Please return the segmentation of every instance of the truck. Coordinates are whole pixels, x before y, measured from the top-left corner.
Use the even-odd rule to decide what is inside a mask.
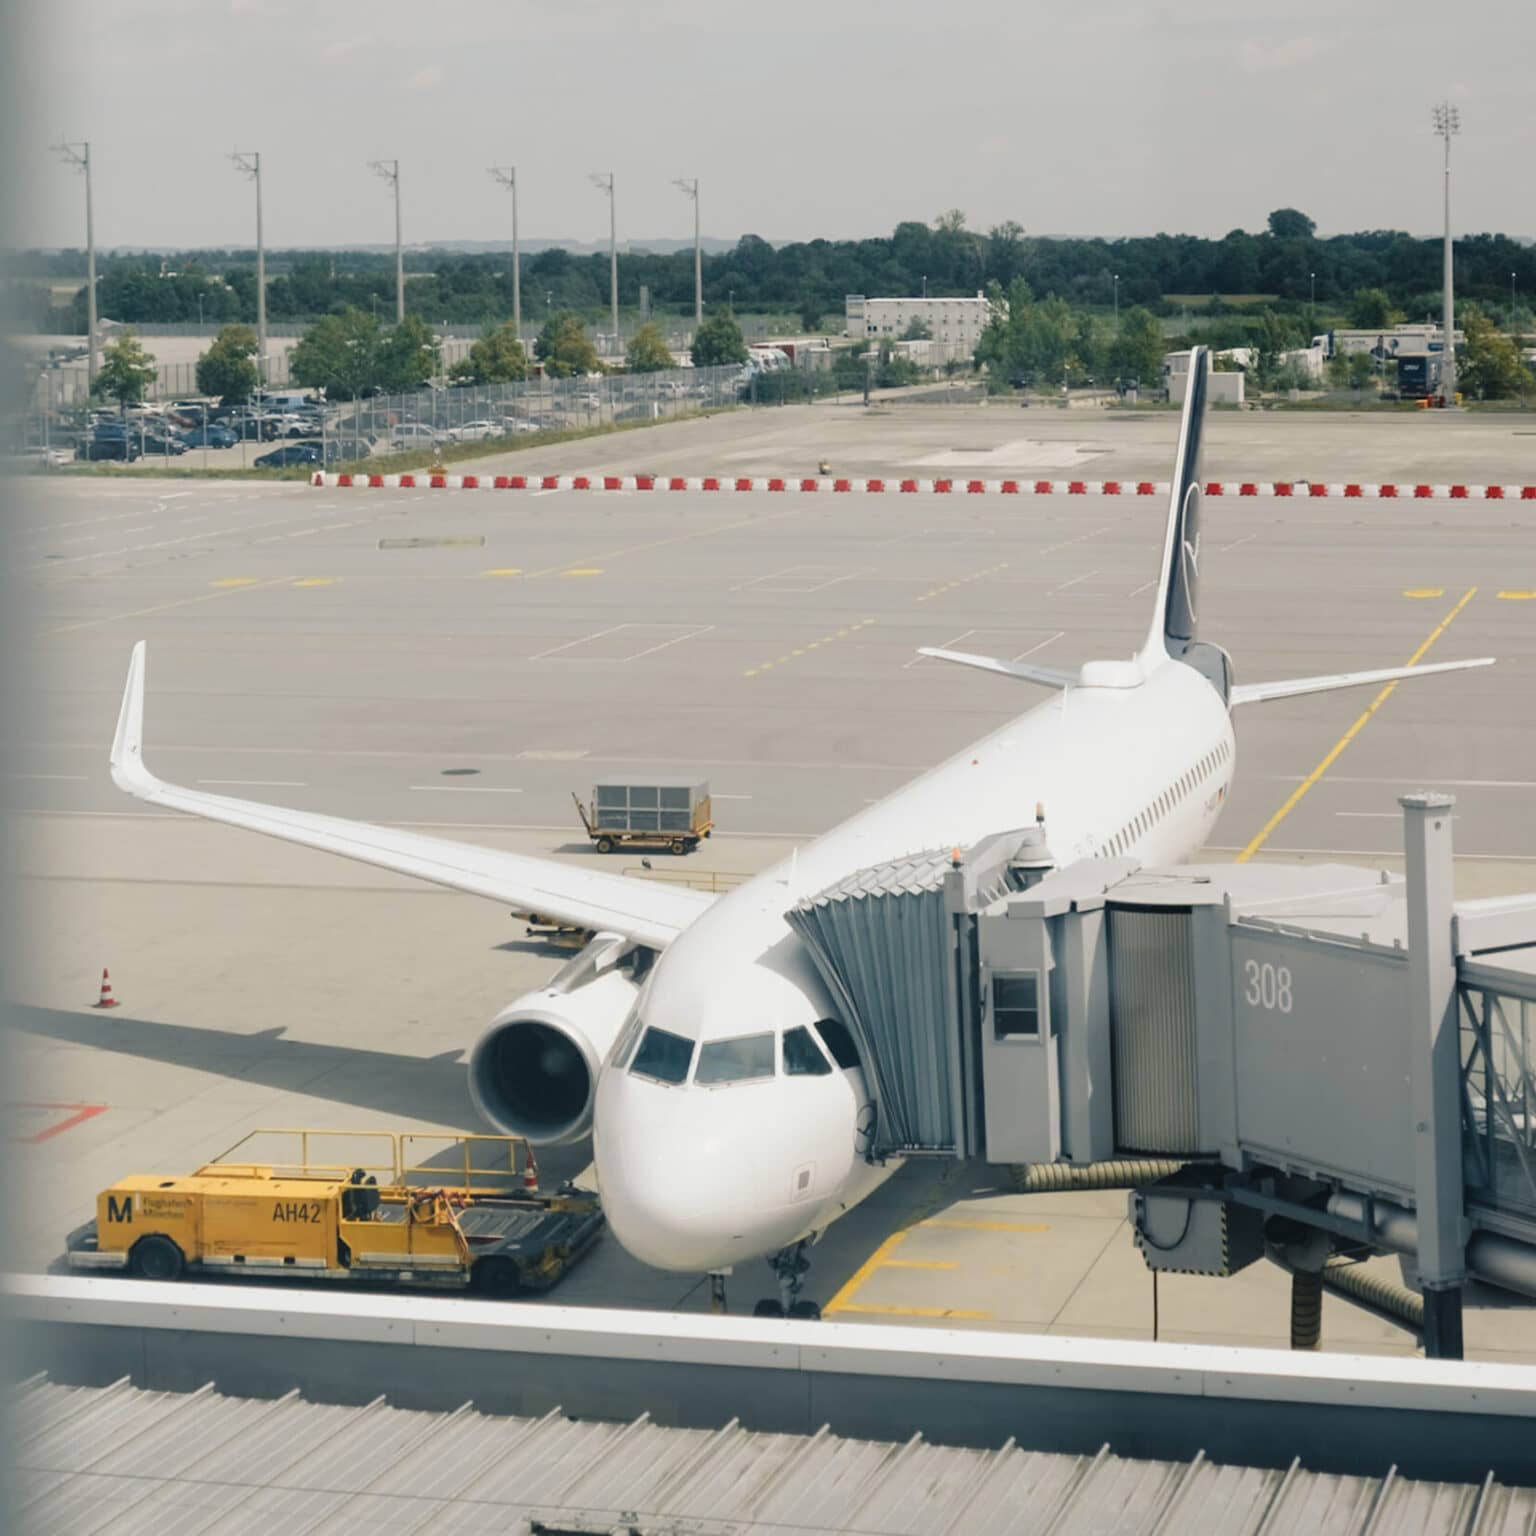
[[[608,854],[620,846],[668,848],[675,856],[693,851],[713,830],[711,801],[708,781],[679,778],[654,778],[641,783],[606,782],[594,785],[588,803],[572,793],[583,827],[599,853]]]
[[[64,1263],[69,1270],[124,1272],[139,1279],[170,1282],[190,1275],[471,1291],[491,1299],[547,1290],[595,1243],[605,1226],[597,1196],[570,1188],[541,1193],[531,1147],[520,1138],[385,1132],[258,1129],[189,1175],[131,1174],[98,1193],[96,1217],[68,1234]]]

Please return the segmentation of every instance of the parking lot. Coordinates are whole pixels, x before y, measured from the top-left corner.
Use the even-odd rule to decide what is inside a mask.
[[[126,1171],[184,1170],[258,1124],[470,1126],[462,1057],[490,1016],[559,963],[499,908],[127,802],[108,781],[104,760],[132,641],[150,641],[147,758],[176,781],[578,861],[595,859],[569,800],[606,774],[697,774],[711,780],[720,831],[697,853],[649,872],[736,875],[762,867],[1035,701],[1033,690],[916,657],[923,644],[1066,664],[1129,653],[1143,630],[1163,513],[1156,501],[325,491],[302,485],[198,484],[144,479],[31,481],[10,554],[27,592],[27,718],[12,783],[32,927],[15,1093],[31,1127],[16,1159],[24,1185],[45,1168],[50,1197],[22,1222],[23,1256],[42,1264],[100,1185]],[[1535,777],[1536,577],[1529,554],[1536,503],[1253,501],[1228,501],[1208,514],[1203,623],[1247,680],[1402,663],[1442,624],[1429,661],[1490,653],[1499,667],[1401,688],[1356,729],[1370,695],[1298,699],[1239,716],[1239,773],[1211,857],[1339,858],[1396,863],[1396,794],[1429,786],[1457,795],[1458,885],[1468,895],[1536,885]],[[911,1168],[829,1233],[814,1255],[813,1292],[848,1315],[1148,1336],[1152,1293],[1115,1196],[1022,1197],[999,1170]],[[804,473],[824,456],[839,470],[1167,476],[1172,416],[821,406],[737,415],[507,456],[524,470]],[[1209,427],[1208,475],[1530,481],[1531,418],[1363,419],[1217,415]],[[1231,1283],[1165,1276],[1160,1301],[1163,1338],[1283,1343],[1286,1277],[1262,1265]],[[702,1285],[640,1269],[609,1242],[553,1299],[700,1308]],[[1324,1340],[1370,1349],[1406,1349],[1406,1337],[1331,1300]],[[1472,1352],[1533,1354],[1525,1313],[1473,1314]],[[106,964],[124,1006],[89,1010]],[[732,1278],[732,1307],[751,1306],[764,1277]],[[547,1171],[580,1171],[581,1149]]]

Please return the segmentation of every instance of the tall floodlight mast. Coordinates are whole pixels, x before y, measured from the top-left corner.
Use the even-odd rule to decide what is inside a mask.
[[[607,195],[610,203],[610,272],[611,318],[615,352],[621,352],[619,332],[616,244],[615,176],[611,171],[607,173],[591,173],[590,178],[593,184]]]
[[[515,166],[492,167],[489,172],[500,184],[509,188],[511,194],[512,216],[512,259],[514,327],[520,341],[522,337],[520,294],[520,256],[518,222],[517,175]]]
[[[55,150],[66,162],[74,165],[83,173],[85,186],[87,268],[87,365],[88,387],[93,389],[97,372],[97,296],[94,240],[90,143],[86,141],[75,143],[64,143],[54,146]]]
[[[1460,130],[1459,108],[1447,100],[1433,108],[1434,132],[1444,140],[1444,198],[1442,395],[1447,405],[1455,404],[1456,382],[1456,364],[1454,340],[1453,252],[1450,204],[1451,140]]]
[[[396,318],[397,324],[403,321],[405,312],[404,297],[403,256],[399,167],[399,160],[370,162],[371,168],[392,187],[395,206],[396,281]]]
[[[701,234],[698,178],[676,178],[673,184],[691,198],[694,204],[695,229],[694,234],[695,299],[695,328],[702,324],[703,315],[702,286]]]
[[[267,381],[268,359],[268,343],[265,282],[261,167],[260,152],[236,152],[229,156],[239,171],[254,181],[256,196],[256,244],[257,262],[256,277],[257,297],[258,381],[264,385]]]

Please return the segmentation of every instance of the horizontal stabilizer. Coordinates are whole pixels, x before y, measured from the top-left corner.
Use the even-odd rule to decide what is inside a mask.
[[[1492,665],[1496,658],[1479,658],[1452,662],[1372,670],[1250,684],[1236,684],[1231,690],[1230,702],[1232,706],[1265,702],[1302,695],[1405,680],[1424,676]]]
[[[919,650],[920,655],[999,674],[1053,688],[1064,689],[1077,684],[1078,673],[978,655],[924,647]]]

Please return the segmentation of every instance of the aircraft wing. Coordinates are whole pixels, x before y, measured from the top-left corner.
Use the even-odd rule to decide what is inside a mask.
[[[1479,658],[1460,661],[1364,671],[1251,684],[1236,684],[1231,688],[1230,703],[1233,707],[1243,704],[1265,702],[1301,695],[1397,681],[1491,665],[1496,658]]]
[[[287,809],[167,784],[153,775],[142,760],[146,644],[141,640],[134,649],[110,760],[112,777],[119,788],[145,801],[506,903],[513,909],[589,929],[616,933],[656,948],[664,948],[715,899],[710,894],[466,844],[442,838],[327,815]]]

